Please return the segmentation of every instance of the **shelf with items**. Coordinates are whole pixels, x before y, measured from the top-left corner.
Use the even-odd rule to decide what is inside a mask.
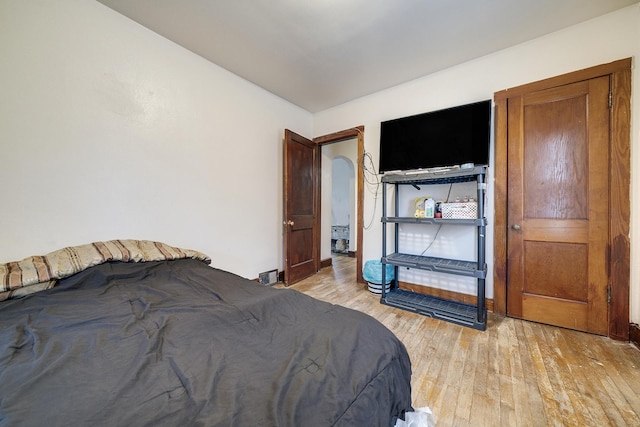
[[[421,224],[451,225],[487,225],[486,218],[475,218],[471,219],[463,218],[447,219],[443,218],[401,217],[383,217],[381,221],[384,223],[398,223]]]
[[[486,166],[475,166],[477,167],[467,169],[457,168],[438,171],[418,171],[391,173],[385,174],[382,178],[382,183],[415,184],[443,184],[463,182],[476,181],[479,174],[486,175]]]
[[[388,291],[383,289],[381,297],[381,303],[447,321],[481,330],[486,329],[485,284],[487,269],[485,261],[485,238],[487,221],[484,215],[484,200],[486,167],[475,167],[471,169],[457,169],[446,171],[427,172],[421,171],[406,173],[388,174],[383,177],[382,204],[383,203],[382,264],[394,266],[395,271],[394,278]],[[453,184],[476,181],[477,206],[473,206],[475,218],[468,218],[468,212],[463,212],[464,218],[432,218],[399,216],[399,191],[401,187],[410,186],[420,190],[420,186],[439,184]],[[423,226],[443,226],[448,225],[473,227],[476,231],[476,259],[472,261],[402,253],[399,237],[399,227],[402,223]],[[473,278],[476,282],[475,290],[477,301],[477,305],[471,305],[414,292],[399,288],[398,271],[400,267],[450,275],[455,275]],[[387,215],[387,185],[394,186],[395,209],[392,215]],[[393,227],[393,253],[387,255],[387,226]],[[383,268],[383,284],[386,279]]]

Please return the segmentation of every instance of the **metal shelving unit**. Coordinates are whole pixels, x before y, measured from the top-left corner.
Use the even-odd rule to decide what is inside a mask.
[[[383,185],[382,198],[383,212],[382,221],[383,225],[382,238],[382,283],[386,283],[386,263],[395,267],[395,274],[389,290],[382,286],[381,303],[480,330],[486,330],[485,283],[487,269],[485,258],[485,238],[487,221],[484,215],[484,193],[486,189],[486,166],[479,166],[468,169],[458,169],[429,172],[386,174],[382,179]],[[412,186],[449,183],[468,182],[477,180],[477,218],[469,219],[417,218],[394,216],[387,216],[387,185],[395,186],[395,216],[399,212],[398,190],[403,184]],[[468,261],[404,254],[399,246],[399,224],[449,225],[474,227],[477,233],[477,261]],[[471,305],[400,289],[398,285],[398,267],[404,267],[475,278],[477,282],[477,305]],[[394,253],[387,254],[387,224],[394,224]]]

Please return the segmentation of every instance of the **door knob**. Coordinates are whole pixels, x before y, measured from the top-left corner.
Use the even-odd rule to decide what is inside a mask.
[[[519,224],[515,224],[511,227],[515,230],[517,230],[515,231],[521,230],[521,226]]]
[[[295,223],[291,220],[287,220],[289,221],[283,221],[283,224],[286,225],[293,226],[294,224]]]

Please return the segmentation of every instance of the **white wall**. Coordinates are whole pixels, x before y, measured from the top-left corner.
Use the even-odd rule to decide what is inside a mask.
[[[365,148],[377,164],[380,125],[381,121],[456,105],[492,98],[494,92],[565,73],[633,56],[635,61],[640,55],[640,3],[632,6],[517,46],[354,101],[314,115],[314,135],[322,135],[359,125],[365,125]],[[640,260],[640,173],[640,150],[635,149],[640,143],[640,70],[635,64],[633,70],[632,119],[631,260]],[[381,224],[376,221],[371,229],[364,231],[363,260],[380,258],[381,242]],[[640,323],[640,264],[631,262],[631,322]],[[373,213],[374,197],[365,192],[364,217],[380,217],[380,203]],[[489,271],[493,271],[493,228],[491,224],[488,228],[487,255]],[[487,215],[490,225],[493,219],[493,184],[491,175],[489,181]],[[493,297],[493,281],[490,274],[487,281],[487,296]]]
[[[312,135],[312,115],[155,34],[97,2],[81,0],[32,1],[0,0],[0,157],[0,262],[7,262],[77,244],[120,238],[159,240],[169,244],[200,250],[213,257],[213,265],[250,278],[256,278],[259,272],[282,267],[282,138],[285,127],[303,135]]]

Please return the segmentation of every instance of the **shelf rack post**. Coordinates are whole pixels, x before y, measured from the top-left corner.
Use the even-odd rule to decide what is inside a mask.
[[[485,278],[483,277],[477,279],[477,322],[486,323],[485,290]],[[478,227],[477,250],[477,270],[481,271],[485,270],[485,250],[486,228],[485,222],[484,222]],[[486,186],[485,179],[485,169],[477,175],[477,217],[480,219],[484,218],[484,195]]]
[[[381,277],[381,298],[383,301],[386,297],[386,266],[385,261],[387,254],[386,230],[387,226],[386,217],[387,201],[386,188],[386,184],[382,182],[382,229],[382,240]]]

